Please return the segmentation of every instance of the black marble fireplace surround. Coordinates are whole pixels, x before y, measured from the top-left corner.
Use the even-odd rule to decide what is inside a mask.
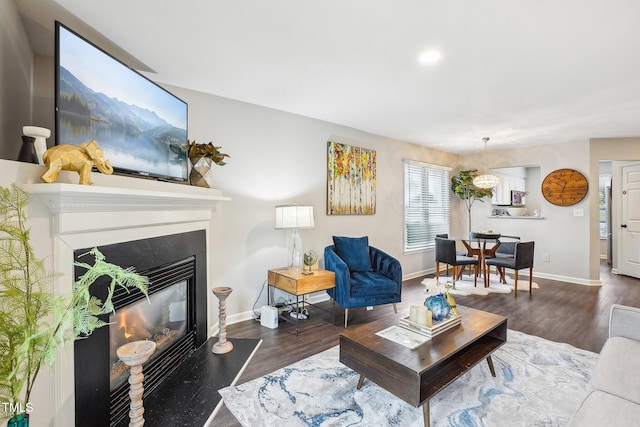
[[[206,230],[188,232],[120,243],[98,247],[108,262],[125,267],[134,267],[137,272],[150,278],[149,294],[160,291],[178,283],[187,283],[187,329],[185,335],[160,357],[145,364],[145,397],[155,390],[168,374],[180,366],[182,360],[207,341],[207,293],[206,260]],[[88,338],[76,341],[74,346],[75,388],[75,410],[77,426],[117,426],[128,422],[128,382],[114,390],[110,391],[110,345],[109,326],[97,330]],[[113,298],[117,310],[145,297],[138,291],[129,293],[120,291]],[[108,287],[106,280],[94,284],[92,292],[97,298],[104,299]],[[74,258],[88,251],[88,248],[74,251]],[[84,270],[76,268],[76,279]],[[90,263],[92,259],[80,259]],[[108,321],[108,316],[103,320]]]

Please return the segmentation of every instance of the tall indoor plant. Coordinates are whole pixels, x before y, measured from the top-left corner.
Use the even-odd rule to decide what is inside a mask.
[[[468,214],[468,228],[470,234],[471,232],[471,207],[477,199],[484,204],[483,197],[493,197],[493,188],[485,189],[476,187],[473,183],[474,178],[479,175],[477,169],[472,170],[463,170],[457,175],[451,178],[451,189],[459,198],[465,202]]]
[[[146,295],[148,279],[130,269],[107,263],[103,254],[96,247],[83,255],[92,255],[94,260],[92,264],[76,261],[75,265],[87,271],[73,284],[72,295],[66,297],[55,295],[49,290],[54,275],[46,270],[44,261],[36,257],[30,242],[30,231],[26,225],[26,210],[29,200],[28,194],[14,184],[10,189],[0,186],[0,402],[2,402],[0,418],[9,418],[9,426],[28,425],[28,412],[34,409],[29,400],[37,377],[44,364],[52,366],[57,350],[66,343],[91,334],[94,330],[107,324],[97,316],[115,311],[111,299],[116,286],[138,289]],[[102,276],[110,277],[108,296],[104,302],[90,295],[90,287]]]

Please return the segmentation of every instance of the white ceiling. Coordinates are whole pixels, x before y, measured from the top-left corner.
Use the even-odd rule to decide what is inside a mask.
[[[483,150],[482,137],[491,136],[488,149],[579,141],[597,137],[640,136],[640,0],[351,0],[188,0],[112,0],[99,2],[83,0],[16,0],[35,51],[52,51],[53,19],[57,19],[116,54],[129,53],[120,58],[137,68],[155,70],[144,74],[156,81],[295,113],[414,143],[459,153]],[[418,62],[418,55],[427,49],[439,49],[442,61],[426,67]]]

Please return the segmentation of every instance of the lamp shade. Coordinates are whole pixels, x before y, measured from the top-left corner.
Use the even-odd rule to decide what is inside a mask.
[[[276,222],[275,229],[288,229],[292,228],[296,229],[311,228],[315,227],[313,212],[313,206],[289,205],[276,206]]]

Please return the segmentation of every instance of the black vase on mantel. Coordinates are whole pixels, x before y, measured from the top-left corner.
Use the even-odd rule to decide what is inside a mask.
[[[38,160],[36,151],[35,146],[35,138],[33,137],[22,135],[22,144],[17,160],[22,162],[26,162],[38,164]]]

